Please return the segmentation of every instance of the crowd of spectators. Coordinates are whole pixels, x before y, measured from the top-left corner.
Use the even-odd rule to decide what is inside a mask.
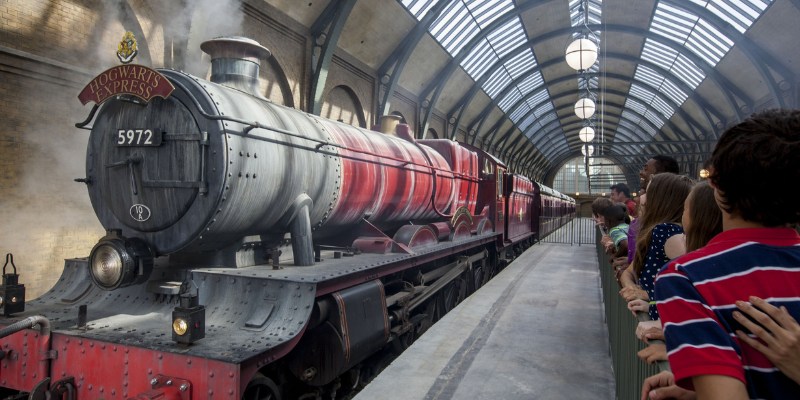
[[[658,155],[648,160],[640,173],[642,191],[634,204],[627,184],[616,184],[611,187],[611,198],[600,197],[592,203],[593,216],[605,235],[602,240],[620,285],[620,292],[633,314],[649,320],[639,324],[637,334],[648,346],[637,355],[645,362],[668,361],[671,368],[643,381],[642,399],[800,399],[800,279],[800,236],[796,228],[800,220],[800,202],[779,189],[789,183],[794,186],[800,179],[800,111],[770,110],[753,116],[725,131],[720,137],[709,161],[709,181],[697,182],[679,174],[678,163],[670,156]],[[623,217],[625,213],[634,219],[629,225]]]

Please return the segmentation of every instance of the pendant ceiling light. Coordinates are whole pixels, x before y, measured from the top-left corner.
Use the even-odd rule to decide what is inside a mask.
[[[579,132],[579,138],[584,142],[590,142],[594,139],[595,133],[594,129],[589,126],[587,126],[582,128]]]
[[[589,69],[596,61],[598,57],[598,46],[592,41],[585,38],[579,38],[570,43],[567,47],[566,52],[566,61],[569,66],[574,69],[580,71]]]
[[[595,113],[596,107],[595,102],[590,98],[586,97],[580,99],[575,103],[574,108],[575,113],[579,118],[584,119],[590,118]]]

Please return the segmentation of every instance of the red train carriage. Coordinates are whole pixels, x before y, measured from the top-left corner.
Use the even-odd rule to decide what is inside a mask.
[[[522,241],[527,241],[537,234],[537,226],[534,226],[534,221],[533,216],[535,211],[534,207],[536,195],[535,186],[530,180],[523,176],[515,174],[508,174],[506,177],[506,191],[507,205],[506,210],[507,222],[505,228],[505,238],[507,242],[514,243]]]
[[[536,187],[523,177],[508,175],[502,162],[480,149],[446,140],[415,140],[405,124],[383,133],[357,128],[273,104],[256,93],[259,62],[269,51],[247,38],[228,38],[209,41],[201,47],[212,56],[212,82],[179,72],[132,65],[110,68],[89,84],[80,98],[98,102],[84,126],[91,124],[85,181],[95,213],[108,232],[85,259],[68,260],[57,284],[40,298],[26,302],[16,272],[5,274],[2,286],[4,318],[0,319],[0,387],[13,398],[258,399],[333,396],[355,388],[361,379],[369,379],[393,350],[401,349],[500,269],[511,246],[525,241],[555,229],[566,208],[556,206],[552,192],[536,200]],[[545,217],[537,219],[538,206]]]
[[[538,214],[539,218],[539,238],[543,238],[568,222],[575,217],[575,200],[559,192],[540,183],[535,183],[538,187],[540,211]]]

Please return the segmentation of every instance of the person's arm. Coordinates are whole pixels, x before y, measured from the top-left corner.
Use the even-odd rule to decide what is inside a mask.
[[[733,317],[743,326],[764,342],[764,344],[748,336],[740,330],[736,332],[738,338],[766,356],[778,369],[791,379],[800,384],[800,324],[790,315],[785,307],[777,308],[758,297],[752,296],[749,303],[740,301],[736,302],[737,307],[744,313],[756,320],[761,326],[754,323],[739,312],[734,312]]]
[[[741,381],[733,377],[721,375],[698,375],[691,378],[693,383],[696,395],[698,400],[748,400],[749,398],[745,384]]]
[[[685,234],[677,234],[668,238],[665,243],[664,248],[664,252],[668,259],[673,259],[682,255],[686,253]]]
[[[630,287],[638,287],[637,279],[633,270],[633,266],[629,265],[628,267],[623,270],[619,277],[620,286],[624,289]]]
[[[659,272],[655,284],[655,296],[665,335],[670,367],[679,386],[686,388],[694,388],[698,399],[746,399],[748,395],[745,385],[746,374],[741,357],[737,353],[734,339],[721,323],[702,295],[698,291],[693,281],[681,264],[672,262]]]

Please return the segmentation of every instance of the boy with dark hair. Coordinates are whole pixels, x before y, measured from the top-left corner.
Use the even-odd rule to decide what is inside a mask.
[[[636,203],[631,198],[631,193],[629,187],[624,183],[618,183],[610,186],[611,192],[610,196],[613,202],[625,204],[628,214],[632,218],[636,218]]]
[[[668,172],[676,174],[679,174],[679,166],[676,160],[670,156],[662,155],[655,155],[648,160],[639,174],[640,178],[641,189],[646,190],[646,187],[649,182],[651,176],[659,173]]]
[[[737,303],[747,302],[753,296],[768,300],[772,305],[786,310],[794,319],[800,319],[800,235],[790,226],[800,221],[800,202],[790,193],[776,195],[775,188],[785,187],[786,182],[800,182],[800,111],[771,110],[753,116],[726,131],[720,138],[710,160],[710,184],[714,187],[715,197],[723,215],[723,232],[714,237],[705,247],[671,261],[658,275],[655,287],[656,299],[666,338],[669,360],[676,383],[682,387],[695,390],[699,399],[797,398],[800,386],[784,374],[764,355],[736,336],[738,330],[754,336],[738,320]],[[655,384],[651,382],[643,389],[643,396]]]

